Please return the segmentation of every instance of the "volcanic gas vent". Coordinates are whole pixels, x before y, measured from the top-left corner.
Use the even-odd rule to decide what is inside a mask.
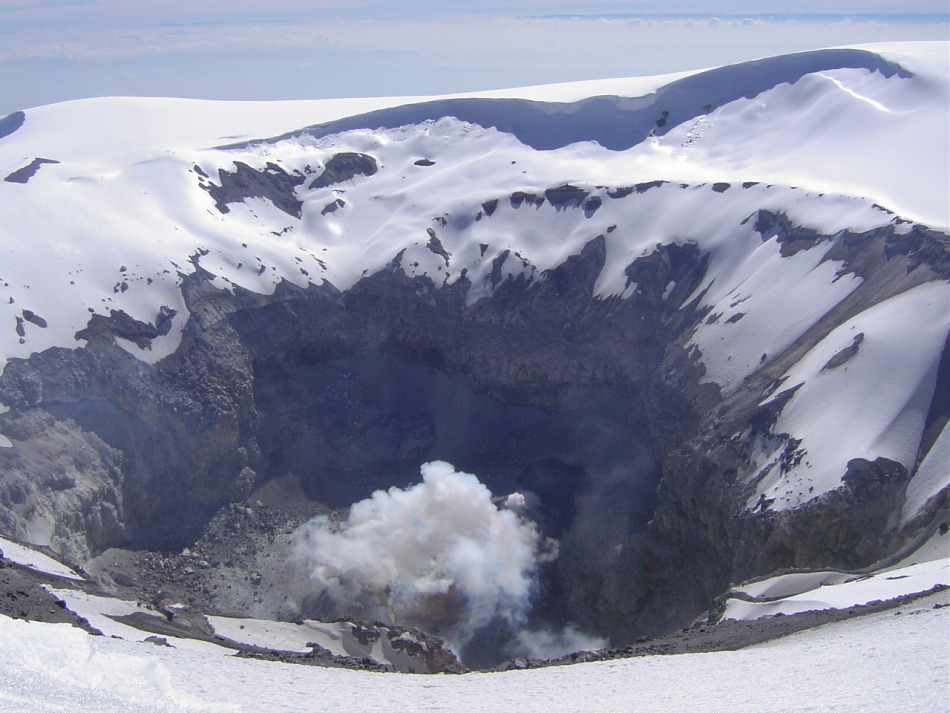
[[[735,583],[786,568],[861,569],[891,555],[940,522],[947,505],[947,286],[946,171],[933,137],[946,135],[945,68],[910,51],[896,61],[862,50],[799,54],[691,75],[636,97],[591,97],[574,104],[479,98],[411,104],[318,125],[282,105],[262,124],[219,104],[189,103],[198,120],[178,122],[180,105],[132,100],[83,103],[102,123],[77,121],[68,104],[12,118],[0,147],[10,180],[0,182],[3,260],[0,281],[0,530],[86,562],[116,546],[144,565],[103,575],[147,600],[169,592],[212,611],[297,618],[316,611],[418,622],[453,638],[469,662],[497,660],[515,647],[582,645],[580,631],[618,644],[684,627]]]
[[[321,515],[299,528],[292,537],[293,565],[301,572],[306,593],[301,604],[301,614],[319,618],[353,615],[369,620],[385,620],[418,627],[444,637],[454,650],[464,653],[487,628],[512,636],[527,623],[539,565],[556,557],[556,542],[543,540],[532,522],[518,514],[525,502],[521,494],[512,494],[499,506],[492,502],[491,492],[472,475],[456,472],[450,464],[437,461],[422,466],[422,482],[404,490],[395,487],[354,504],[345,519],[337,520]]]

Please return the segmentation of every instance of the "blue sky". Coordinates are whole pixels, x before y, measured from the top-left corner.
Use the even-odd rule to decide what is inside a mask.
[[[794,4],[795,15],[788,15],[789,4],[756,0],[602,0],[591,2],[544,0],[462,2],[423,0],[157,0],[0,0],[0,113],[75,98],[104,95],[186,96],[219,99],[278,99],[446,93],[574,80],[664,73],[713,66],[791,51],[846,44],[922,39],[948,39],[947,0],[805,0]]]

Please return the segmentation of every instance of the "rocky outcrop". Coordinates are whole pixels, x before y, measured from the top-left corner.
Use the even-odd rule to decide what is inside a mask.
[[[367,154],[351,152],[344,152],[333,155],[326,163],[322,172],[308,186],[310,190],[329,186],[351,180],[357,176],[371,176],[376,174],[378,167],[375,159]],[[418,162],[415,165],[426,165]]]
[[[5,182],[26,184],[37,172],[44,164],[56,164],[60,161],[38,157],[32,160],[29,164],[8,174],[4,179]],[[0,134],[2,134],[2,128],[0,128]]]
[[[302,202],[294,195],[294,189],[304,183],[306,177],[298,173],[289,174],[278,165],[270,162],[261,170],[255,169],[242,162],[234,161],[234,171],[218,170],[218,183],[200,181],[201,187],[207,191],[215,201],[216,208],[222,213],[230,212],[229,204],[241,202],[248,198],[267,198],[278,208],[293,217],[301,218]]]
[[[350,180],[357,176],[372,176],[377,172],[378,166],[374,158],[366,154],[351,152],[340,152],[327,160],[322,171],[313,178],[308,177],[315,171],[308,165],[303,172],[295,171],[289,173],[276,163],[266,162],[264,169],[255,169],[240,161],[233,162],[234,171],[218,170],[218,182],[214,183],[198,165],[193,170],[199,175],[199,184],[215,201],[216,208],[222,213],[230,212],[229,204],[242,203],[249,198],[263,198],[269,200],[280,210],[292,217],[301,218],[303,204],[297,193],[297,189],[307,183],[306,190],[323,188]],[[344,204],[340,199],[326,206],[324,214],[332,212]]]

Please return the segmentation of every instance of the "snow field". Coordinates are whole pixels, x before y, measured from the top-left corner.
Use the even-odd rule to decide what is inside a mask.
[[[49,574],[76,580],[83,580],[82,576],[69,567],[42,553],[13,541],[0,536],[0,549],[4,558],[21,565],[27,566],[35,570]]]
[[[67,710],[124,711],[324,711],[379,712],[384,710],[570,712],[597,710],[605,713],[668,710],[750,712],[835,711],[839,713],[937,711],[946,709],[950,664],[946,638],[950,607],[933,608],[949,599],[944,592],[889,611],[815,629],[737,651],[638,658],[496,674],[438,675],[378,674],[246,660],[184,648],[157,647],[146,643],[88,635],[71,627],[0,618],[0,705],[26,713]]]
[[[138,357],[153,362],[174,350],[187,315],[179,292],[180,274],[193,272],[189,257],[207,249],[202,265],[221,277],[215,284],[269,293],[281,279],[302,286],[327,279],[340,289],[385,266],[401,249],[409,249],[403,268],[441,284],[468,268],[476,278],[471,301],[486,293],[483,279],[494,257],[508,248],[544,271],[613,225],[635,226],[636,235],[608,242],[609,262],[598,284],[598,295],[624,294],[623,267],[658,242],[692,240],[723,253],[720,271],[746,262],[729,242],[743,243],[734,229],[722,235],[723,219],[734,226],[759,208],[784,211],[797,222],[831,234],[840,229],[864,230],[888,223],[892,216],[873,208],[874,201],[939,227],[950,222],[935,214],[948,191],[940,127],[946,124],[945,63],[929,44],[891,47],[916,74],[911,80],[858,70],[835,70],[776,87],[755,98],[737,100],[703,117],[700,137],[688,122],[626,151],[610,151],[587,141],[551,151],[535,151],[505,133],[449,119],[380,132],[355,131],[314,141],[305,137],[224,150],[213,148],[243,137],[262,137],[355,113],[412,101],[420,98],[257,103],[117,98],[84,100],[30,110],[23,127],[0,141],[0,171],[5,175],[39,156],[62,162],[44,165],[28,184],[0,183],[0,209],[7,219],[0,229],[0,317],[10,328],[0,331],[0,358],[24,357],[52,346],[73,346],[90,315],[121,309],[140,321],[153,322],[161,305],[177,310],[173,331],[146,351],[126,345]],[[220,215],[190,169],[197,163],[213,180],[239,160],[260,168],[270,160],[290,171],[314,167],[338,151],[365,151],[378,159],[380,173],[315,191],[298,190],[305,212],[299,221],[259,198],[232,205],[230,214]],[[740,192],[749,200],[720,200],[706,188],[661,194],[676,203],[630,211],[607,205],[565,230],[562,211],[521,207],[521,220],[501,219],[506,197],[515,191],[540,192],[568,182],[602,194],[595,186],[629,185],[653,179],[695,185],[730,181],[734,195],[743,181],[763,181],[763,186]],[[494,92],[485,95],[561,100],[610,91],[629,96],[651,92],[676,76]],[[453,258],[449,266],[427,248],[430,227],[439,234]],[[47,320],[47,328],[25,321],[23,340],[13,329],[24,308]],[[726,386],[741,378],[741,367],[709,364]],[[500,198],[499,216],[475,222],[483,201]],[[322,207],[340,198],[345,205],[335,213],[321,216]],[[492,248],[482,261],[470,252],[484,241]],[[434,167],[415,166],[419,157],[436,161]],[[913,173],[903,170],[908,156],[915,159]],[[513,257],[506,273],[518,270]]]

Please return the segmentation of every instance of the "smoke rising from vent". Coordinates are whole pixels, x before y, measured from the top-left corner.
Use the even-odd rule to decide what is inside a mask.
[[[293,560],[309,576],[311,605],[326,612],[417,626],[441,635],[457,651],[464,647],[478,631],[490,626],[514,631],[527,620],[538,565],[557,556],[552,542],[541,539],[534,524],[516,513],[522,500],[516,493],[500,508],[493,502],[491,492],[473,475],[456,471],[450,463],[436,461],[421,466],[422,482],[404,490],[394,487],[353,505],[346,519],[335,520],[323,515],[300,527],[292,538]]]
[[[578,651],[591,651],[606,647],[609,643],[606,639],[589,635],[583,632],[573,625],[569,625],[560,630],[542,629],[525,630],[519,631],[516,638],[508,647],[507,653],[512,656],[525,656],[536,659],[550,659]]]

